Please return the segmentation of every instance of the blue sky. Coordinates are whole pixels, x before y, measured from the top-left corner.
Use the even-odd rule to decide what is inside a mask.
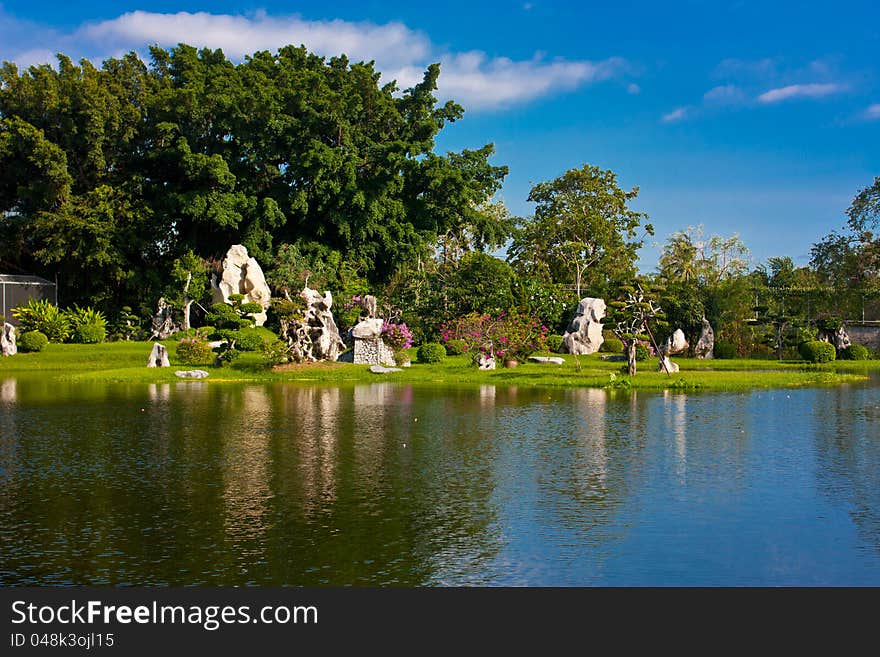
[[[844,211],[854,195],[880,172],[880,9],[872,2],[561,2],[320,2],[31,2],[0,0],[0,58],[26,64],[50,61],[53,51],[97,60],[155,43],[170,46],[180,41],[221,48],[231,57],[295,42],[327,56],[344,52],[356,59],[373,59],[386,76],[412,84],[429,62],[441,61],[441,96],[454,98],[466,106],[466,118],[443,131],[438,144],[440,151],[496,143],[496,163],[511,166],[502,196],[513,214],[529,214],[529,184],[550,179],[585,162],[617,171],[622,185],[641,187],[637,207],[649,214],[657,232],[642,251],[642,269],[654,269],[661,244],[673,231],[702,224],[707,234],[740,234],[758,263],[773,255],[788,255],[805,265],[811,243],[844,224]]]

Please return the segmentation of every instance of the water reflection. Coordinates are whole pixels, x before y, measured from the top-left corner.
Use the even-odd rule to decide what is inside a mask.
[[[379,384],[342,387],[181,383],[140,386],[46,386],[42,382],[6,379],[0,391],[0,584],[267,584],[304,585],[533,584],[880,583],[880,452],[876,387],[723,394],[641,393],[589,389],[541,390],[487,386],[459,390]]]

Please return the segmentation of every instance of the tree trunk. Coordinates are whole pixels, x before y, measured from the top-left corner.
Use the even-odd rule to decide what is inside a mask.
[[[183,324],[182,329],[185,331],[190,329],[190,312],[191,306],[194,300],[188,296],[188,292],[192,277],[191,272],[187,272],[187,279],[183,290],[184,294]]]
[[[634,376],[636,373],[636,341],[632,340],[627,347],[628,373],[630,376]]]

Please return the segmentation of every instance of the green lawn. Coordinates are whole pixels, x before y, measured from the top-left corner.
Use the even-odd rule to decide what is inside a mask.
[[[471,365],[468,356],[448,357],[438,364],[426,365],[415,362],[415,349],[411,350],[413,365],[399,373],[380,375],[371,373],[368,366],[337,363],[291,365],[273,369],[267,369],[258,353],[245,353],[231,365],[221,368],[204,365],[181,365],[176,360],[176,341],[167,341],[172,368],[152,369],[145,367],[152,345],[142,342],[119,342],[96,345],[51,344],[41,353],[23,353],[0,359],[0,378],[7,376],[71,381],[150,382],[177,381],[174,370],[199,368],[210,371],[209,381],[303,381],[321,383],[348,383],[386,381],[412,384],[497,385],[555,387],[615,387],[645,389],[739,389],[827,385],[864,380],[870,371],[880,371],[880,361],[840,361],[823,365],[809,365],[799,361],[743,360],[719,360],[705,361],[674,357],[682,371],[672,375],[656,372],[657,360],[652,359],[639,364],[640,370],[634,378],[621,373],[622,363],[604,361],[597,355],[576,357],[564,355],[564,365],[523,363],[516,368],[483,372]]]

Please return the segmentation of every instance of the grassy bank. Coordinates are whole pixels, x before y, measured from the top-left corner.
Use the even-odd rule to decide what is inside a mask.
[[[656,372],[656,358],[639,364],[641,369],[634,378],[621,373],[621,363],[601,360],[599,355],[576,357],[564,355],[564,365],[523,363],[516,368],[482,372],[472,365],[468,356],[448,357],[438,364],[426,365],[415,362],[415,350],[410,350],[414,365],[398,373],[379,375],[371,373],[368,366],[339,363],[291,365],[268,369],[258,353],[245,353],[231,365],[216,369],[208,365],[181,365],[176,359],[177,342],[165,342],[169,350],[172,368],[148,369],[146,363],[151,347],[150,343],[120,342],[97,345],[50,345],[41,353],[20,354],[0,359],[0,377],[39,378],[59,381],[156,382],[177,381],[174,370],[199,368],[210,371],[209,381],[291,381],[335,384],[384,381],[412,384],[480,385],[485,384],[549,387],[607,387],[649,389],[695,389],[718,390],[828,385],[865,380],[871,371],[880,371],[880,361],[840,361],[819,366],[796,361],[742,360],[704,361],[675,357],[682,370],[672,375]]]

